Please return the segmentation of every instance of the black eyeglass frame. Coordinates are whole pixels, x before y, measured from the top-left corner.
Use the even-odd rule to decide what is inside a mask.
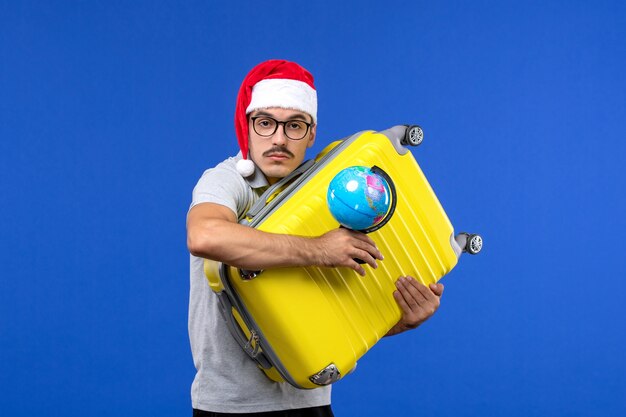
[[[280,121],[268,116],[263,115],[259,116],[249,117],[252,122],[252,127],[256,134],[263,137],[269,137],[275,134],[278,129],[278,126],[282,124],[283,128],[283,132],[288,139],[293,140],[301,140],[305,138],[313,124],[305,121],[297,119],[293,119],[285,121]],[[306,129],[302,137],[296,139],[289,136],[286,131],[286,123],[291,122],[298,122],[306,124]],[[258,119],[267,119],[271,120],[275,122],[275,127],[272,133],[264,135],[259,133],[256,129],[255,122]]]

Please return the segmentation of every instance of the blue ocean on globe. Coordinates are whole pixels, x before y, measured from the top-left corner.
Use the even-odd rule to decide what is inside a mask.
[[[355,230],[365,230],[377,225],[384,219],[389,210],[391,199],[389,186],[384,177],[364,166],[353,166],[341,170],[331,181],[328,188],[327,197],[328,206],[333,217],[344,227]]]

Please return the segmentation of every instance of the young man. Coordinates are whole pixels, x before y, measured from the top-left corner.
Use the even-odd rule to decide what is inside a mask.
[[[289,174],[304,160],[306,149],[312,146],[315,140],[317,116],[317,98],[312,75],[299,65],[289,61],[271,60],[257,65],[244,79],[238,95],[235,119],[235,126],[241,153],[204,172],[194,190],[187,221],[188,247],[191,254],[191,284],[189,314],[189,331],[193,357],[197,372],[192,387],[192,403],[195,416],[214,416],[253,413],[258,416],[332,416],[330,405],[330,386],[311,390],[299,390],[286,383],[276,383],[267,379],[231,336],[220,314],[217,297],[210,289],[203,271],[203,258],[216,260],[239,268],[253,270],[292,266],[348,267],[365,276],[365,269],[353,259],[361,259],[374,268],[383,257],[373,240],[364,234],[341,228],[313,238],[267,233],[237,224],[249,208],[270,184]],[[394,297],[403,311],[402,319],[387,334],[392,335],[418,326],[436,311],[444,287],[440,284],[426,287],[409,277],[400,277]]]

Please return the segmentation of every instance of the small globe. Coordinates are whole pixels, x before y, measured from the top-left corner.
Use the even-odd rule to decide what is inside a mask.
[[[378,225],[385,217],[389,211],[391,200],[390,187],[384,177],[367,167],[361,166],[353,166],[342,170],[332,179],[329,185],[327,195],[327,203],[330,211],[334,218],[344,227],[355,230],[366,230]]]

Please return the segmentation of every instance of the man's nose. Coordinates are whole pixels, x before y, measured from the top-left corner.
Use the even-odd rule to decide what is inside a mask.
[[[272,137],[272,140],[273,144],[278,145],[283,145],[287,143],[288,139],[285,134],[284,130],[284,126],[283,124],[279,124],[276,131]]]

